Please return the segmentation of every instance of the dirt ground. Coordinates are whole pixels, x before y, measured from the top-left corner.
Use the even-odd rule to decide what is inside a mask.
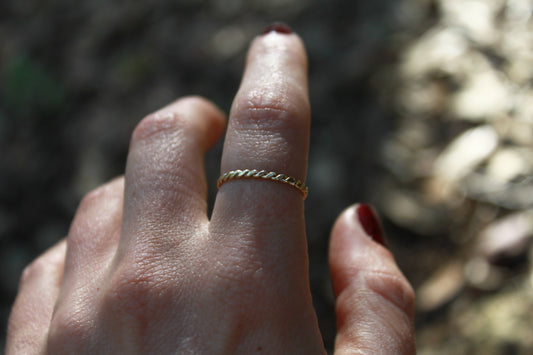
[[[79,199],[89,190],[123,172],[130,134],[140,118],[178,97],[193,94],[207,96],[227,112],[240,79],[248,42],[274,20],[286,22],[303,38],[308,50],[310,66],[310,92],[313,111],[308,180],[310,191],[306,206],[312,292],[327,348],[332,349],[335,325],[326,256],[329,230],[336,216],[347,206],[360,200],[375,204],[383,219],[391,251],[417,291],[417,341],[420,354],[528,354],[533,352],[533,276],[531,267],[533,226],[533,183],[530,177],[533,170],[533,37],[530,0],[210,0],[143,0],[128,4],[110,1],[6,1],[0,2],[0,317],[5,324],[22,269],[33,258],[65,236]],[[210,196],[213,201],[221,151],[220,144],[207,156]]]

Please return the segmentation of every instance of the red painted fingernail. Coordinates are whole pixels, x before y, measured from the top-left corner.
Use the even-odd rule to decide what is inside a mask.
[[[277,22],[268,26],[264,29],[263,34],[267,34],[271,32],[275,32],[283,34],[290,34],[293,32],[291,28],[286,24],[281,22]]]
[[[357,208],[356,213],[359,221],[368,236],[376,242],[381,244],[385,247],[385,241],[382,228],[378,219],[374,211],[369,205],[365,204],[360,204]]]

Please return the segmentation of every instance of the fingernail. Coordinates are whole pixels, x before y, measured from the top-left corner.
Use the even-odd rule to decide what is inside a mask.
[[[364,230],[368,236],[376,242],[384,246],[386,245],[385,242],[382,228],[378,219],[374,211],[369,205],[365,204],[360,204],[356,210],[356,214],[359,221]]]
[[[271,32],[275,32],[283,34],[290,34],[293,32],[291,28],[287,24],[280,22],[275,22],[264,29],[262,35],[267,34]]]

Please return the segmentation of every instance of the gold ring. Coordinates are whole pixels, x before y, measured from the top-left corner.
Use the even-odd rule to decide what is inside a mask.
[[[243,170],[236,170],[227,172],[220,176],[217,181],[217,188],[219,188],[225,183],[231,180],[238,179],[248,178],[253,179],[264,179],[276,181],[287,184],[294,187],[299,190],[302,194],[304,200],[308,194],[308,188],[303,182],[292,177],[288,176],[284,174],[280,174],[273,172],[266,172],[265,170],[245,169]]]

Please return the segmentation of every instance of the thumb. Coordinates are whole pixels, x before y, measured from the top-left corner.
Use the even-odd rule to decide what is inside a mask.
[[[331,236],[329,258],[333,287],[336,299],[337,333],[335,345],[335,354],[369,353],[374,354],[415,354],[414,325],[414,291],[397,266],[392,255],[384,246],[381,228],[378,219],[370,207],[366,205],[355,205],[344,211],[335,223]]]

